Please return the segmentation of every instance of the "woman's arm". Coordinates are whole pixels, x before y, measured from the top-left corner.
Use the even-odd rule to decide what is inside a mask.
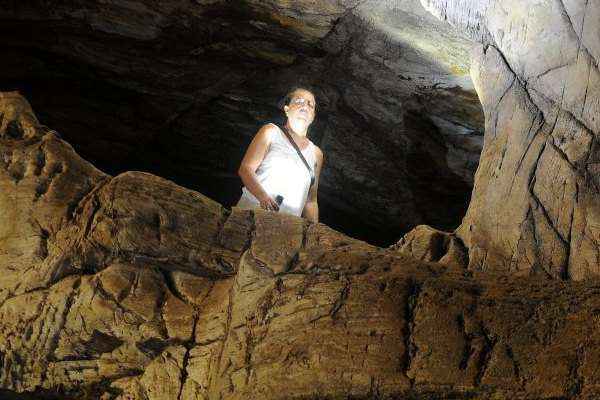
[[[305,218],[314,223],[317,223],[319,220],[319,211],[317,199],[318,186],[319,182],[320,173],[322,168],[323,162],[323,153],[317,146],[315,149],[316,160],[315,175],[315,181],[310,190],[308,196],[302,215]]]
[[[246,188],[259,200],[261,208],[268,210],[273,210],[277,211],[279,207],[275,200],[271,198],[261,185],[258,180],[255,172],[261,164],[270,145],[273,130],[278,128],[271,124],[267,124],[260,128],[250,144],[246,152],[238,170],[238,174]]]

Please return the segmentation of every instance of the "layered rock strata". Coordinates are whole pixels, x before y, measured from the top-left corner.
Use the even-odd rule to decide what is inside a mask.
[[[0,385],[6,394],[22,393],[50,398],[163,399],[417,398],[422,399],[457,398],[507,399],[592,398],[599,396],[597,310],[600,306],[599,287],[591,282],[577,284],[467,272],[455,252],[441,263],[421,261],[395,249],[381,249],[347,237],[319,224],[309,224],[299,218],[258,211],[228,210],[200,194],[148,173],[130,172],[112,178],[80,158],[56,133],[40,126],[25,100],[12,92],[0,95],[0,212],[1,284],[0,317]],[[454,238],[423,228],[403,243],[417,255],[419,243],[434,241],[450,255]],[[439,259],[439,254],[423,255],[422,260]]]
[[[421,0],[429,9],[467,31],[483,43],[475,50],[472,74],[486,117],[485,142],[469,209],[457,233],[469,249],[469,268],[473,270],[490,270],[508,272],[519,275],[540,274],[555,278],[580,280],[600,275],[600,149],[598,145],[600,132],[600,73],[598,67],[600,56],[598,16],[600,12],[599,3],[580,0],[522,2],[516,1],[449,1]]]

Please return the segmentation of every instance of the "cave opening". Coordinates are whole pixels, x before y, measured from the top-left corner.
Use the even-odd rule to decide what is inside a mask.
[[[7,56],[0,66],[0,90],[18,90],[30,101],[41,123],[59,132],[88,161],[112,176],[131,169],[150,172],[196,190],[229,208],[237,202],[242,184],[236,172],[245,150],[258,128],[266,122],[282,122],[277,102],[291,86],[306,85],[315,90],[319,109],[308,137],[323,150],[326,160],[319,191],[320,221],[351,236],[381,246],[391,245],[416,225],[425,224],[449,231],[457,227],[467,208],[483,139],[483,112],[468,74],[470,41],[426,12],[418,1],[390,2],[365,1],[358,7],[334,10],[329,16],[295,9],[279,10],[282,15],[294,14],[298,27],[259,6],[237,8],[229,4],[207,4],[188,14],[180,10],[153,9],[151,14],[164,13],[160,20],[142,12],[115,25],[114,15],[123,11],[117,7],[101,10],[88,9],[84,19],[67,7],[53,16],[38,8],[28,14],[16,10],[12,18],[4,18],[0,31],[5,39],[0,50]],[[30,32],[17,37],[14,32]]]

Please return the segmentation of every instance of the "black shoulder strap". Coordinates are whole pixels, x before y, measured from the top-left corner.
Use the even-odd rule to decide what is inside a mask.
[[[305,158],[301,152],[301,151],[287,130],[285,126],[282,130],[289,141],[297,152],[299,156],[308,170],[311,178],[311,186],[314,184],[315,178],[314,172],[310,167],[308,163]]]

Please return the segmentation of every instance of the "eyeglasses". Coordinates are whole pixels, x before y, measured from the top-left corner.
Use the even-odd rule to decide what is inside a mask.
[[[291,100],[290,101],[290,105],[295,105],[302,106],[306,104],[309,108],[314,109],[315,109],[316,104],[314,102],[304,98],[300,97],[299,97]]]

